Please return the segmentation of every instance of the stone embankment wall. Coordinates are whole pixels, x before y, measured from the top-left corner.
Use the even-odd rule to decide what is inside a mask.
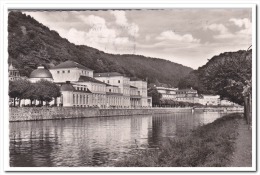
[[[41,107],[43,108],[35,107],[11,107],[13,108],[9,108],[9,120],[10,122],[17,121],[25,121],[48,120],[59,119],[74,118],[78,118],[97,117],[108,116],[106,117],[113,116],[119,116],[136,115],[163,114],[175,112],[187,112],[191,111],[191,108],[161,108],[139,109],[106,109],[90,108],[86,108],[64,107]]]

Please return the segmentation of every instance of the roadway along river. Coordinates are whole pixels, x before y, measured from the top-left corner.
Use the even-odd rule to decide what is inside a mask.
[[[10,166],[15,167],[45,167],[68,166],[113,166],[113,162],[130,153],[137,148],[140,149],[155,147],[166,142],[170,138],[186,135],[191,130],[201,125],[209,123],[226,114],[226,113],[211,112],[197,113],[192,114],[192,113],[157,114],[153,116],[149,115],[135,116],[102,117],[96,118],[69,119],[63,120],[34,121],[26,122],[16,122],[10,123]]]

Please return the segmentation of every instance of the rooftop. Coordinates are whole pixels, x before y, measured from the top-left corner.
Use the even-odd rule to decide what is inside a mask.
[[[111,77],[120,76],[124,76],[124,75],[117,72],[108,72],[104,73],[94,73],[94,77]]]
[[[134,77],[130,77],[130,81],[146,81],[139,78],[135,77]]]
[[[133,86],[130,85],[130,89],[131,88],[139,89],[137,87]]]
[[[70,68],[78,68],[86,70],[91,70],[92,72],[92,70],[76,62],[68,60],[68,61],[63,62],[51,68],[51,69],[55,69]]]
[[[8,70],[19,70],[17,69],[16,69],[11,63],[8,68]]]
[[[37,69],[32,71],[29,78],[53,78],[52,75],[49,70],[44,68],[43,66],[39,66]]]
[[[85,76],[80,76],[78,80],[80,82],[90,82],[102,84],[107,85],[107,84],[103,82],[98,80],[91,77]]]

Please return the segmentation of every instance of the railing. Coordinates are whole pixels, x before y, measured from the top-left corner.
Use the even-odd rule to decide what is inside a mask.
[[[252,121],[252,99],[251,94],[246,95],[248,96],[244,96],[244,117],[246,120],[246,121],[249,126],[250,127],[251,127]]]

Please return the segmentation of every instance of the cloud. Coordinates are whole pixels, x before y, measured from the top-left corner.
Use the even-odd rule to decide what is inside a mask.
[[[127,31],[128,34],[132,36],[137,37],[139,36],[139,26],[137,24],[133,23],[129,23],[127,17],[126,19],[126,15],[125,11],[121,11],[115,10],[114,11],[110,11],[110,13],[114,16],[116,20],[115,23],[120,26],[121,31]]]
[[[228,21],[230,21],[235,25],[243,29],[241,29],[241,30],[237,32],[239,34],[252,35],[252,25],[251,21],[247,18],[240,19],[234,18],[232,18]]]
[[[213,30],[211,31],[216,31],[222,34],[228,33],[228,29],[222,24],[212,24],[208,26],[206,26],[206,29]]]
[[[181,35],[177,34],[174,32],[170,30],[166,31],[165,31],[161,33],[160,34],[160,35],[155,38],[158,40],[169,40],[182,42],[193,43],[198,43],[201,41],[198,39],[194,38],[191,34],[187,34]]]
[[[127,26],[128,25],[127,20],[125,13],[125,11],[111,11],[111,15],[112,13],[116,19],[116,24],[120,25],[121,26]]]
[[[249,19],[248,18],[240,19],[235,18],[231,18],[229,21],[233,22],[234,24],[240,27],[249,28],[251,25],[251,23]]]
[[[213,38],[218,39],[225,39],[234,37],[234,34],[230,33],[229,29],[224,25],[222,24],[216,24],[214,23],[207,26],[203,26],[205,27],[202,29],[206,30],[210,30],[219,33],[215,35],[214,34]]]

